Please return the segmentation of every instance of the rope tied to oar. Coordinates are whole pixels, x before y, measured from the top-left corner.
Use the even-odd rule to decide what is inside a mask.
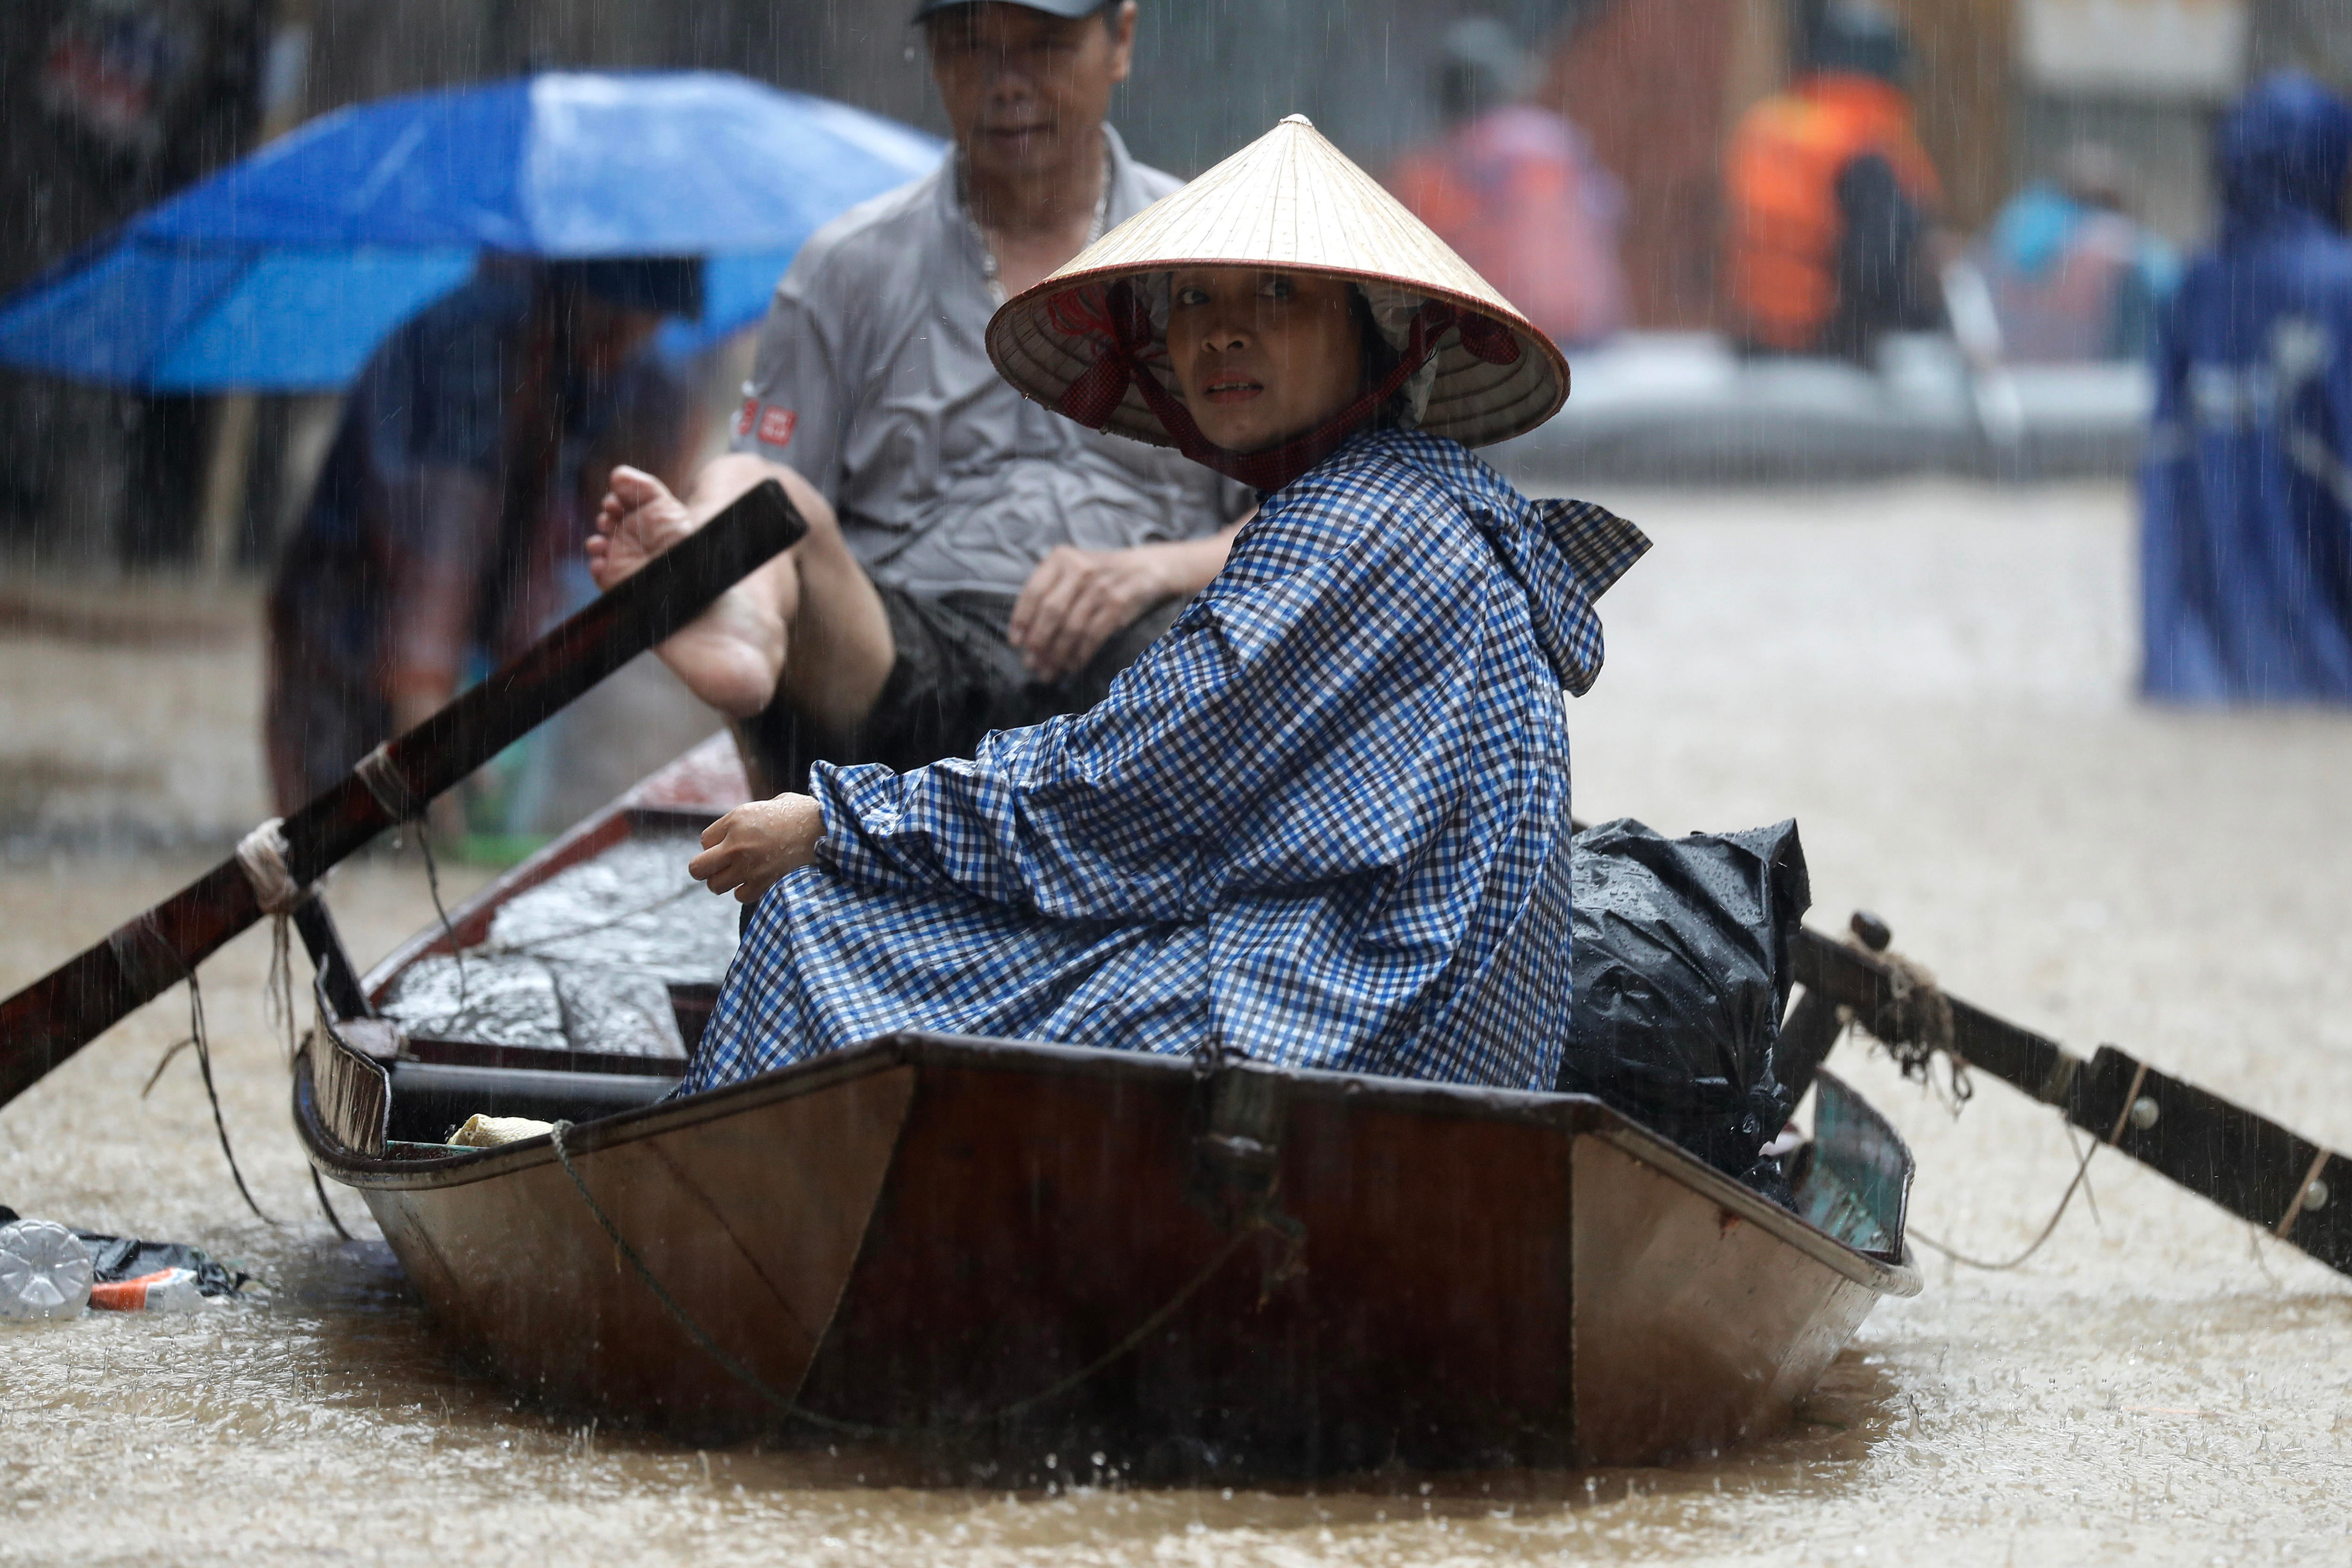
[[[289,929],[292,914],[312,889],[296,880],[287,862],[290,851],[283,832],[283,817],[270,817],[252,829],[236,846],[235,858],[251,884],[259,909],[271,919],[271,954],[265,984],[265,1012],[282,1035],[285,1063],[290,1071],[297,1048]],[[346,1241],[352,1237],[333,1209],[315,1167],[310,1172],[316,1201],[332,1228]]]
[[[1947,1106],[1956,1118],[1973,1095],[1973,1084],[1955,1047],[1954,1013],[1950,1003],[1928,967],[1889,949],[1874,949],[1852,937],[1846,944],[1868,954],[1885,973],[1888,994],[1877,1016],[1867,1022],[1868,1032],[1885,1047],[1903,1075],[1936,1090],[1931,1064],[1938,1054],[1946,1058],[1950,1079]],[[2012,1258],[1992,1262],[1962,1252],[1912,1225],[1907,1235],[1928,1248],[1958,1263],[1986,1271],[2012,1271],[2032,1258],[2051,1237],[2078,1193],[2087,1193],[2087,1169],[2099,1148],[2119,1140],[2147,1069],[2144,1063],[2135,1075],[2116,1123],[2106,1138],[2085,1147],[2053,1211],[2031,1243]],[[1858,1021],[1852,1008],[1839,1009],[1849,1025]]]
[[[265,1009],[283,1037],[285,1063],[290,1068],[296,1044],[289,929],[291,915],[310,890],[295,880],[286,860],[289,851],[283,832],[283,817],[272,817],[258,825],[239,841],[234,856],[253,889],[258,907],[271,920],[271,953],[265,985]]]
[[[1884,969],[1887,983],[1887,994],[1877,1019],[1865,1021],[1871,1034],[1884,1045],[1904,1076],[1935,1089],[1931,1068],[1937,1055],[1945,1057],[1949,1076],[1948,1107],[1956,1117],[1974,1093],[1964,1062],[1955,1049],[1954,1010],[1930,968],[1889,948],[1874,951],[1851,936],[1846,944],[1864,953]],[[1853,1022],[1851,1009],[1841,1009]]]
[[[2140,1063],[2133,1076],[2114,1124],[2105,1140],[2095,1140],[2084,1150],[2071,1180],[2051,1216],[2037,1236],[2022,1251],[2006,1261],[1990,1262],[1965,1254],[1911,1226],[1910,1235],[1933,1250],[1962,1265],[1987,1271],[2006,1271],[2017,1268],[2035,1255],[2053,1233],[2078,1191],[2086,1191],[2087,1166],[2101,1147],[2114,1144],[2122,1137],[2149,1069],[2146,1063]],[[2074,1129],[2067,1128],[2071,1140]]]
[[[1937,1093],[1956,1118],[1973,1096],[1973,1085],[1955,1047],[1954,1013],[1933,972],[1927,965],[1887,948],[1875,948],[1851,935],[1845,944],[1868,955],[1885,973],[1887,994],[1875,1017],[1863,1021],[1852,1007],[1840,1007],[1840,1016],[1849,1026],[1860,1022],[1894,1060],[1902,1075]],[[1931,1250],[1966,1266],[1989,1271],[2007,1271],[2020,1267],[2040,1250],[2085,1184],[2088,1166],[2099,1145],[2095,1142],[2084,1152],[2049,1220],[2024,1250],[2006,1261],[1991,1262],[1960,1252],[1911,1224],[1906,1234]],[[1939,1053],[1948,1061],[1948,1092],[1938,1091],[1931,1068]],[[2120,1119],[2109,1142],[2123,1131]]]

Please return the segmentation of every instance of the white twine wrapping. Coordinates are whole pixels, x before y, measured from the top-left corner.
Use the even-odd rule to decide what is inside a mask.
[[[415,795],[391,758],[388,742],[379,745],[356,763],[352,768],[379,805],[396,824],[422,818],[426,803]]]
[[[257,826],[238,842],[235,856],[253,887],[261,911],[273,916],[289,916],[299,902],[305,890],[295,881],[286,862],[289,847],[282,831],[283,818],[273,816]]]

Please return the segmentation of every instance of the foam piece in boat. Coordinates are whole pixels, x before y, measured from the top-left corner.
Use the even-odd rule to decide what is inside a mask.
[[[686,866],[701,847],[696,839],[677,834],[625,841],[517,895],[500,908],[490,927],[488,946],[496,951],[526,952],[551,963],[618,966],[651,973],[668,982],[714,984],[722,979],[739,942],[740,908],[733,900],[714,896],[687,874]]]
[[[493,1117],[475,1113],[447,1140],[452,1146],[480,1148],[496,1147],[546,1134],[551,1131],[551,1123],[527,1118],[512,1117]]]

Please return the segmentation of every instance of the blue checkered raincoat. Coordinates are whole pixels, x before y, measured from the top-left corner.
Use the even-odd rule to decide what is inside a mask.
[[[974,755],[899,773],[879,766],[816,767],[811,784],[827,826],[817,864],[784,878],[758,905],[683,1087],[708,1089],[901,1028],[1173,1053],[1224,1046],[1276,1065],[1543,1089],[1553,1086],[1570,1019],[1570,757],[1562,690],[1583,693],[1601,666],[1603,637],[1592,603],[1648,546],[1637,529],[1589,504],[1528,501],[1453,440],[1385,428],[1360,436],[1269,499],[1238,537],[1225,568],[1092,710],[985,737]]]

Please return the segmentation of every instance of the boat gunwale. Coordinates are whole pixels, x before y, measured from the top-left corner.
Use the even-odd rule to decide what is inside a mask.
[[[1723,1173],[1593,1097],[1341,1073],[1244,1061],[1237,1068],[1279,1077],[1286,1099],[1362,1104],[1411,1113],[1458,1116],[1596,1136],[1878,1295],[1916,1296],[1922,1282],[1906,1237],[1899,1261],[1863,1252]],[[566,1134],[566,1152],[575,1156],[635,1142],[899,1067],[976,1068],[1068,1077],[1195,1081],[1206,1075],[1198,1059],[1107,1048],[901,1031],[726,1086],[580,1122]],[[376,1159],[343,1149],[319,1121],[307,1053],[296,1063],[294,1121],[310,1163],[343,1185],[361,1191],[427,1191],[471,1184],[554,1162],[551,1138],[544,1134],[496,1147],[417,1160]]]

